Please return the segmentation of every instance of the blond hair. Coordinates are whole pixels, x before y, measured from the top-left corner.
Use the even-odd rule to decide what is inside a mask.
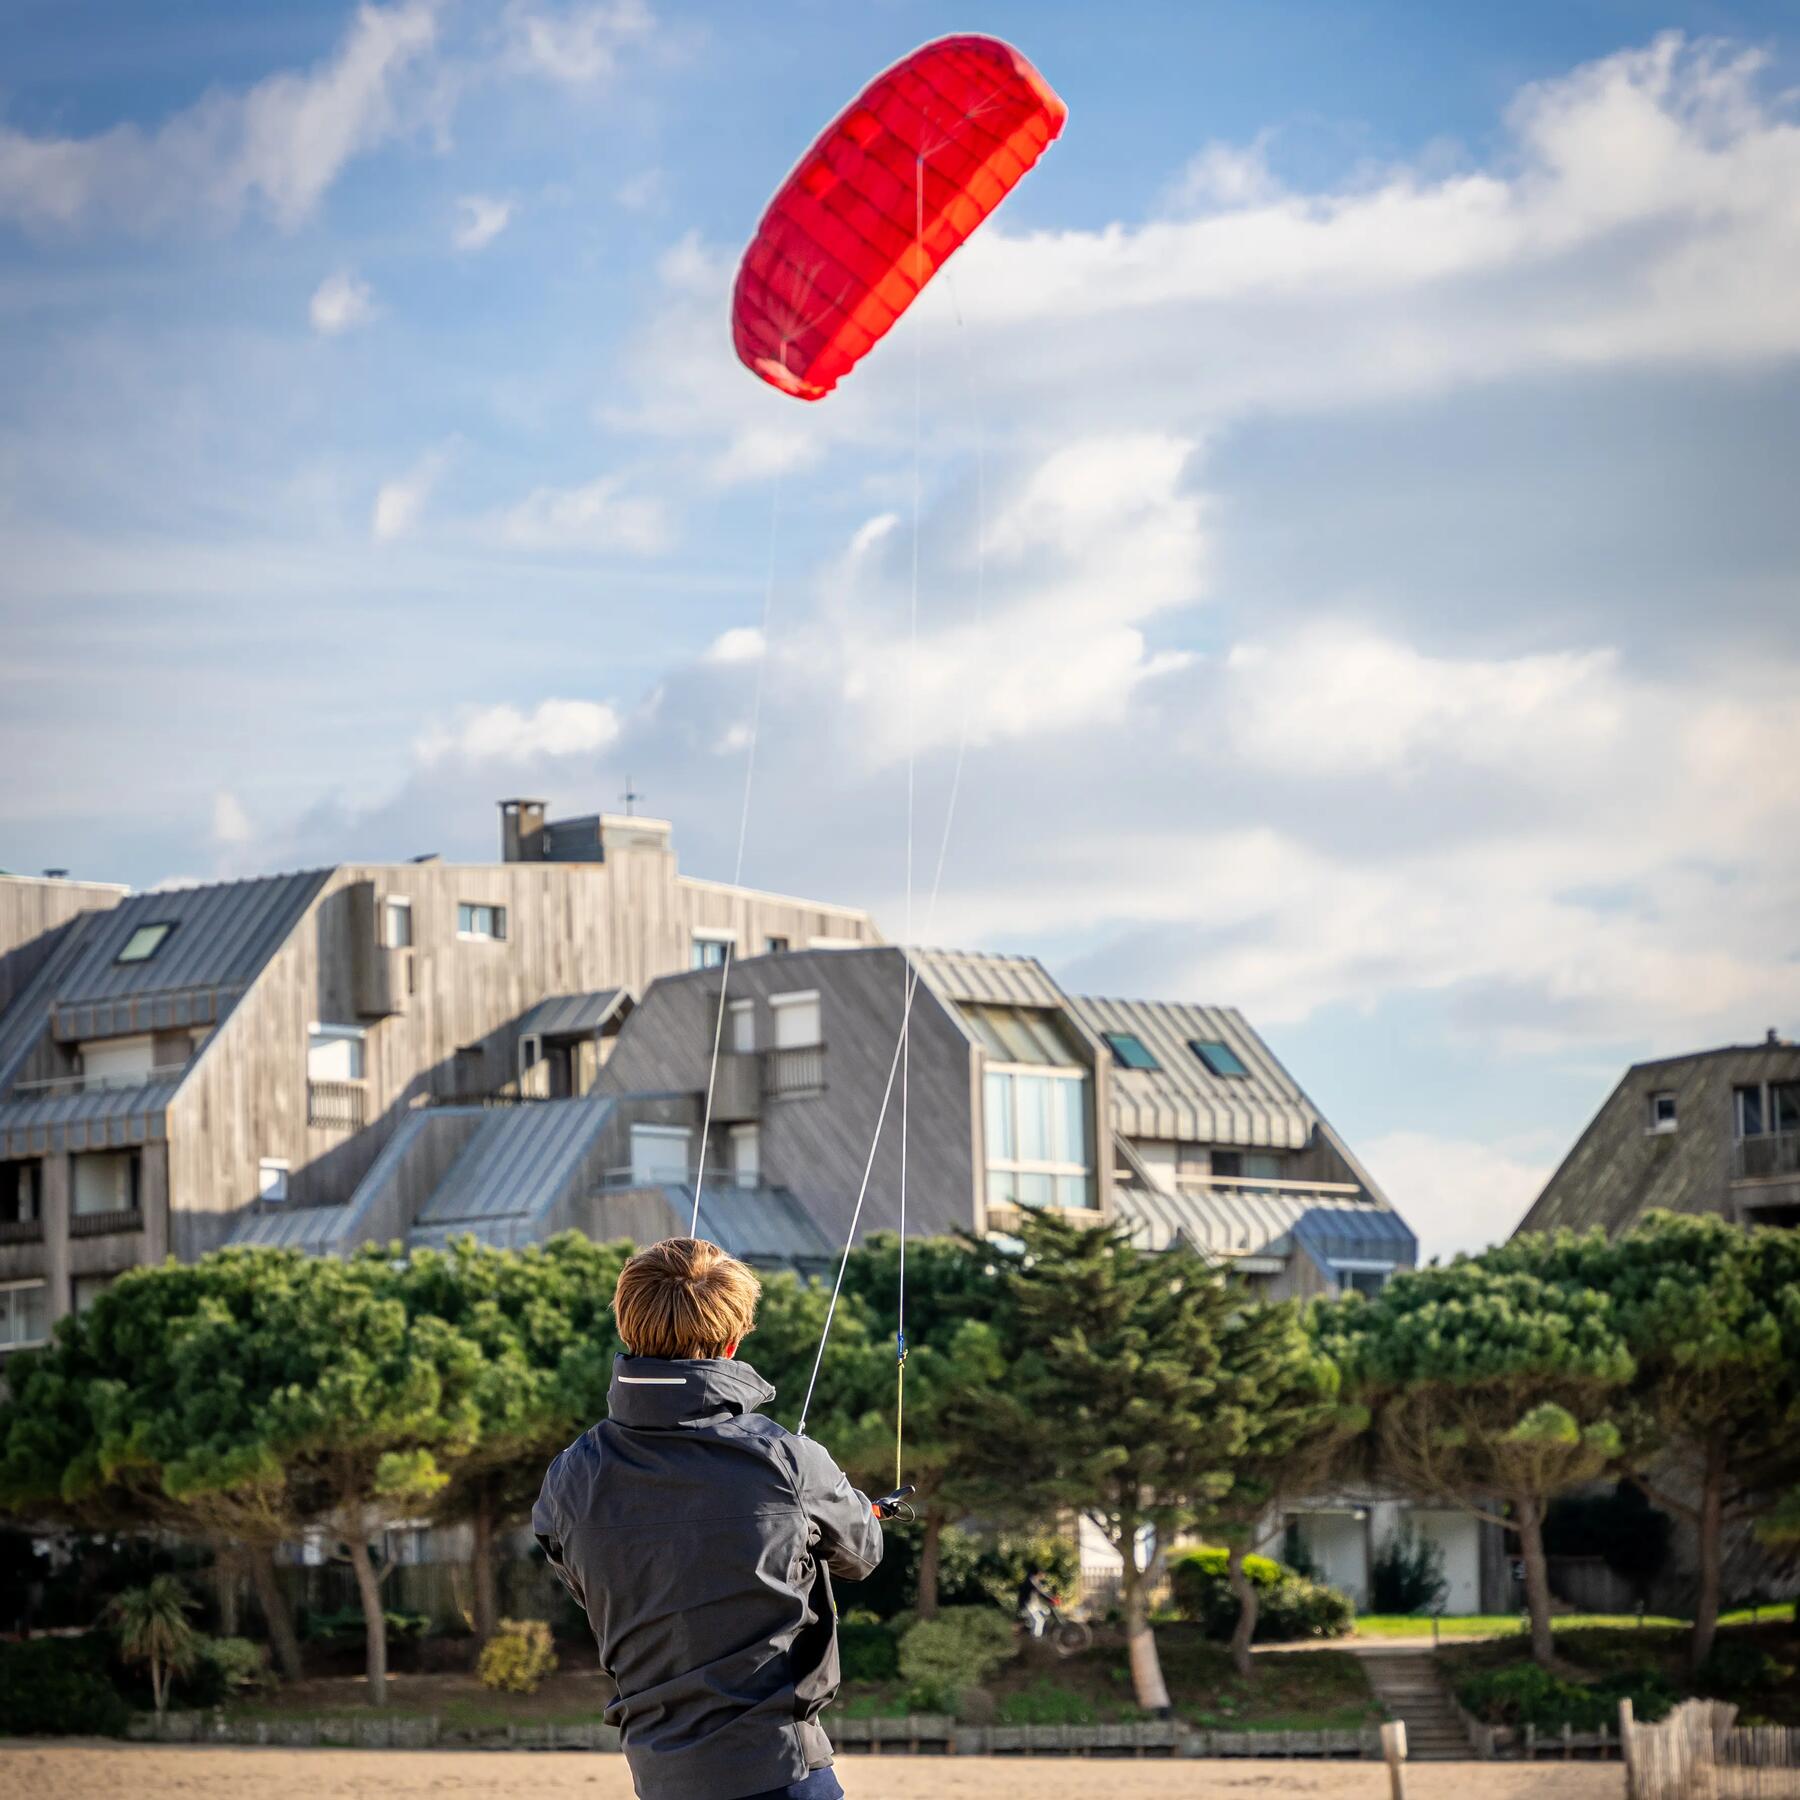
[[[711,1242],[692,1238],[670,1238],[641,1251],[627,1261],[618,1278],[612,1305],[621,1337],[631,1354],[665,1359],[718,1357],[752,1331],[761,1285],[754,1272]]]

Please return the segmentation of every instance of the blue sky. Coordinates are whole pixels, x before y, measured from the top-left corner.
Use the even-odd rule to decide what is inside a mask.
[[[679,6],[648,0],[395,0],[383,5],[11,5],[0,104],[0,862],[154,884],[355,856],[491,855],[496,797],[523,790],[575,811],[614,802],[629,772],[697,872],[731,873],[754,683],[765,696],[745,877],[869,904],[895,935],[904,916],[906,748],[917,750],[920,866],[931,866],[959,743],[966,769],[942,890],[921,936],[1038,952],[1082,987],[1242,1004],[1438,1249],[1503,1232],[1629,1059],[1800,1026],[1800,515],[1790,502],[1800,431],[1800,32],[1787,5],[1421,4]],[[926,37],[989,29],[1025,48],[1071,106],[1067,134],[897,333],[826,405],[807,409],[758,387],[730,359],[724,307],[735,258],[768,194],[816,128],[872,73]],[[915,353],[922,369],[919,642],[909,639]],[[776,574],[766,641],[759,631],[773,515]]]

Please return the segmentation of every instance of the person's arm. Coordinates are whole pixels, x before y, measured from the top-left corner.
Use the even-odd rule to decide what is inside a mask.
[[[819,1531],[821,1552],[833,1575],[856,1581],[869,1575],[881,1560],[884,1547],[883,1535],[869,1498],[855,1489],[827,1452],[811,1439],[793,1439],[798,1472],[800,1498],[809,1518]]]
[[[585,1596],[577,1577],[565,1560],[561,1521],[561,1508],[556,1504],[552,1491],[565,1451],[552,1460],[531,1516],[534,1534],[549,1564],[562,1584],[585,1614],[587,1610]]]

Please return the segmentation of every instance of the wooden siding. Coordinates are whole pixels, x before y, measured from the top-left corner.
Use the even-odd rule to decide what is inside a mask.
[[[1800,1079],[1800,1046],[1749,1046],[1637,1065],[1630,1069],[1563,1161],[1518,1228],[1519,1232],[1603,1227],[1610,1235],[1625,1231],[1653,1209],[1745,1220],[1741,1201],[1751,1185],[1732,1183],[1734,1135],[1733,1089],[1737,1086]],[[1670,1132],[1649,1130],[1651,1095],[1664,1092],[1676,1095],[1677,1124]]]
[[[0,875],[0,1016],[6,1010],[57,947],[68,925],[82,914],[109,910],[126,897],[128,889],[110,885]]]
[[[290,1163],[290,1204],[332,1204],[347,1200],[410,1107],[427,1098],[501,1089],[516,1075],[518,1024],[545,997],[623,985],[639,992],[656,976],[687,968],[695,928],[734,928],[759,946],[764,936],[875,936],[864,914],[727,888],[679,876],[671,851],[649,848],[617,852],[604,864],[545,864],[349,866],[334,870],[312,905],[207,1044],[167,1109],[175,1253],[186,1259],[222,1243],[239,1211],[256,1198],[260,1159],[277,1156]],[[306,1059],[309,1026],[315,1022],[364,1028],[363,1130],[351,1132],[308,1125]],[[383,900],[410,899],[413,935],[411,988],[400,1011],[376,1020],[358,1012],[369,996],[367,933],[379,929]],[[460,903],[506,908],[504,941],[464,940],[456,930]]]
[[[732,968],[729,998],[752,1001],[758,1050],[774,1045],[774,996],[816,990],[819,995],[825,1090],[815,1095],[763,1099],[759,1151],[763,1182],[789,1190],[830,1238],[841,1242],[854,1209],[899,1034],[906,964],[898,949],[781,955],[749,960]],[[978,1227],[971,1059],[978,1053],[923,982],[915,996],[911,1028],[908,1169],[908,1228],[916,1234]],[[717,972],[655,983],[628,1021],[602,1077],[612,1091],[705,1091],[719,994]],[[901,1100],[897,1081],[870,1178],[862,1232],[898,1227]],[[723,1133],[707,1164],[724,1179]]]

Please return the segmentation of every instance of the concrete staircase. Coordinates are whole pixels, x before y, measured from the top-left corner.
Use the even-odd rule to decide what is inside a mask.
[[[1436,1660],[1428,1644],[1356,1648],[1372,1690],[1393,1717],[1406,1723],[1409,1761],[1468,1760],[1474,1753],[1452,1697],[1441,1678]]]

